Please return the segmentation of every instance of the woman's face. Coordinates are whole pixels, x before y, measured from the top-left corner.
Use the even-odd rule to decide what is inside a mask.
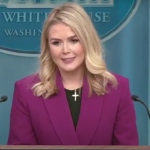
[[[83,48],[77,36],[71,28],[63,23],[59,23],[54,25],[50,28],[48,36],[49,42],[50,53],[53,60],[58,67],[61,71],[70,72],[75,71],[78,69],[83,69],[84,59],[85,56]]]

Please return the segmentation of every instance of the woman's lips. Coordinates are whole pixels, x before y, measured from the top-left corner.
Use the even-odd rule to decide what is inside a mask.
[[[73,58],[62,58],[62,61],[67,64],[70,63],[72,63],[74,61],[75,57],[71,57]]]

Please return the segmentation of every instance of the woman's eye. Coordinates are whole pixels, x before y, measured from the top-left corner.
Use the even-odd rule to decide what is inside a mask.
[[[76,43],[80,40],[76,39],[72,39],[71,41],[72,43]]]
[[[59,41],[55,41],[51,43],[54,45],[59,45],[61,43]]]

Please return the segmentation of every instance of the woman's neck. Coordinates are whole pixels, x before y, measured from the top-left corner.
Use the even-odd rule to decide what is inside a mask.
[[[66,72],[60,71],[62,78],[62,82],[64,86],[65,89],[74,90],[79,88],[82,87],[83,83],[84,70],[82,69],[80,70],[77,71],[77,70],[73,72]]]

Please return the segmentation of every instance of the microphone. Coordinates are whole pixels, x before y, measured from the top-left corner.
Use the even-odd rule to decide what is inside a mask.
[[[150,112],[148,108],[144,102],[137,96],[136,95],[132,95],[131,97],[133,101],[137,101],[143,104],[145,107],[147,111],[149,118],[150,120]]]
[[[8,97],[6,96],[2,96],[0,99],[0,103],[3,102],[7,101]]]

